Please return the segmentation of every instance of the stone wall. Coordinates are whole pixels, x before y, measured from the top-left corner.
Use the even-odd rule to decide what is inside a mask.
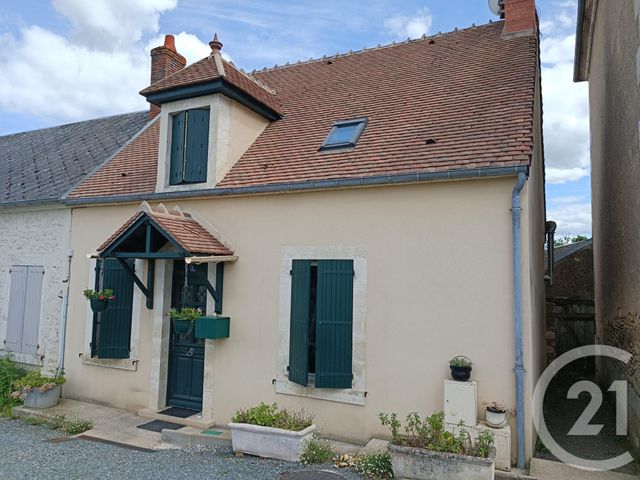
[[[35,265],[44,267],[44,275],[42,292],[38,355],[12,355],[17,361],[43,366],[46,370],[55,369],[58,363],[59,327],[62,304],[62,293],[66,287],[64,281],[67,277],[67,267],[71,218],[71,211],[67,209],[44,208],[27,210],[15,208],[8,210],[0,210],[0,286],[0,355],[7,353],[3,347],[6,336],[10,286],[10,269],[12,265]]]

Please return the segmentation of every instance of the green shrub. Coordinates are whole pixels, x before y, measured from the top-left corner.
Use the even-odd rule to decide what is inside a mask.
[[[451,433],[445,429],[443,412],[437,412],[422,420],[416,412],[412,412],[407,415],[403,434],[400,433],[401,424],[395,413],[389,415],[382,413],[379,416],[382,425],[390,428],[394,444],[442,452],[475,456],[485,458],[489,456],[493,447],[494,441],[493,433],[488,431],[482,432],[474,443],[461,422],[456,433]]]
[[[34,389],[39,389],[44,392],[53,388],[58,385],[62,385],[66,381],[62,373],[57,372],[52,376],[43,375],[38,371],[33,371],[28,373],[24,376],[14,381],[13,386],[15,390],[24,390],[28,391]]]
[[[294,431],[301,431],[313,424],[313,416],[307,414],[303,411],[291,412],[285,409],[279,409],[276,403],[270,404],[261,403],[257,406],[244,410],[237,410],[232,419],[232,422],[249,424],[277,428]]]
[[[394,478],[392,467],[390,454],[385,451],[367,453],[356,457],[355,462],[355,470],[367,479],[389,479]]]
[[[310,440],[306,441],[304,447],[301,457],[301,462],[304,464],[320,464],[329,462],[334,458],[335,453],[328,441],[313,436]]]
[[[26,374],[26,371],[17,366],[16,363],[7,358],[0,358],[0,416],[10,416],[13,406],[19,404],[19,400],[12,396],[14,382],[18,380]]]

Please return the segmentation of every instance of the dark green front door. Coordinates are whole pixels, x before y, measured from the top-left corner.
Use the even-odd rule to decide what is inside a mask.
[[[167,400],[168,405],[192,409],[200,411],[202,407],[202,401],[204,366],[204,340],[195,338],[193,325],[185,335],[175,333],[172,323],[171,328],[169,351],[169,372],[168,377]],[[175,260],[173,273],[172,292],[172,308],[178,308],[189,307],[200,308],[202,312],[206,312],[207,289],[203,280],[207,275],[207,265],[188,265],[185,283],[185,262]]]

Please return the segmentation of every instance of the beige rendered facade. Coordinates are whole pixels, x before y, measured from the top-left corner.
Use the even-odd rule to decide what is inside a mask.
[[[479,383],[479,400],[504,400],[509,407],[515,407],[511,200],[515,176],[488,179],[283,194],[209,198],[164,202],[170,210],[174,205],[198,215],[232,244],[238,260],[225,267],[224,314],[231,317],[231,335],[225,340],[206,340],[203,416],[224,426],[236,410],[264,401],[314,412],[320,432],[331,437],[362,441],[385,433],[377,421],[378,412],[396,412],[402,416],[414,409],[424,415],[443,408],[443,381],[448,375],[448,359],[462,353],[474,360],[473,378]],[[157,410],[165,406],[166,392],[168,321],[167,316],[171,261],[156,260],[154,310],[148,310],[136,287],[130,360],[89,360],[91,317],[81,291],[93,285],[92,261],[83,254],[92,252],[140,207],[138,203],[74,208],[71,246],[74,251],[65,367],[69,379],[64,396],[136,410],[146,408]],[[292,258],[354,258],[356,277],[354,285],[354,388],[345,392],[287,387],[284,357],[288,355],[281,319],[289,307],[290,283],[286,263]],[[541,167],[534,169],[522,193],[523,217],[522,257],[526,398],[530,398],[542,356],[542,226],[544,222]],[[534,433],[527,403],[527,453],[532,455]]]
[[[576,81],[589,81],[589,92],[591,132],[591,166],[596,320],[598,343],[621,348],[634,355],[626,366],[617,362],[601,362],[599,372],[607,388],[613,378],[626,378],[629,382],[629,435],[636,447],[640,446],[640,323],[640,283],[636,280],[640,274],[640,225],[637,220],[640,197],[637,180],[640,173],[640,108],[640,0],[620,0],[616,1],[584,1],[578,23],[579,34],[576,61]]]

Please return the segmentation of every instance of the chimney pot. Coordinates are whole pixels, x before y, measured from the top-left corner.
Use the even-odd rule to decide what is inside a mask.
[[[167,48],[172,51],[177,53],[177,51],[175,45],[175,37],[172,35],[168,34],[166,35],[165,36],[164,43],[164,47]]]

